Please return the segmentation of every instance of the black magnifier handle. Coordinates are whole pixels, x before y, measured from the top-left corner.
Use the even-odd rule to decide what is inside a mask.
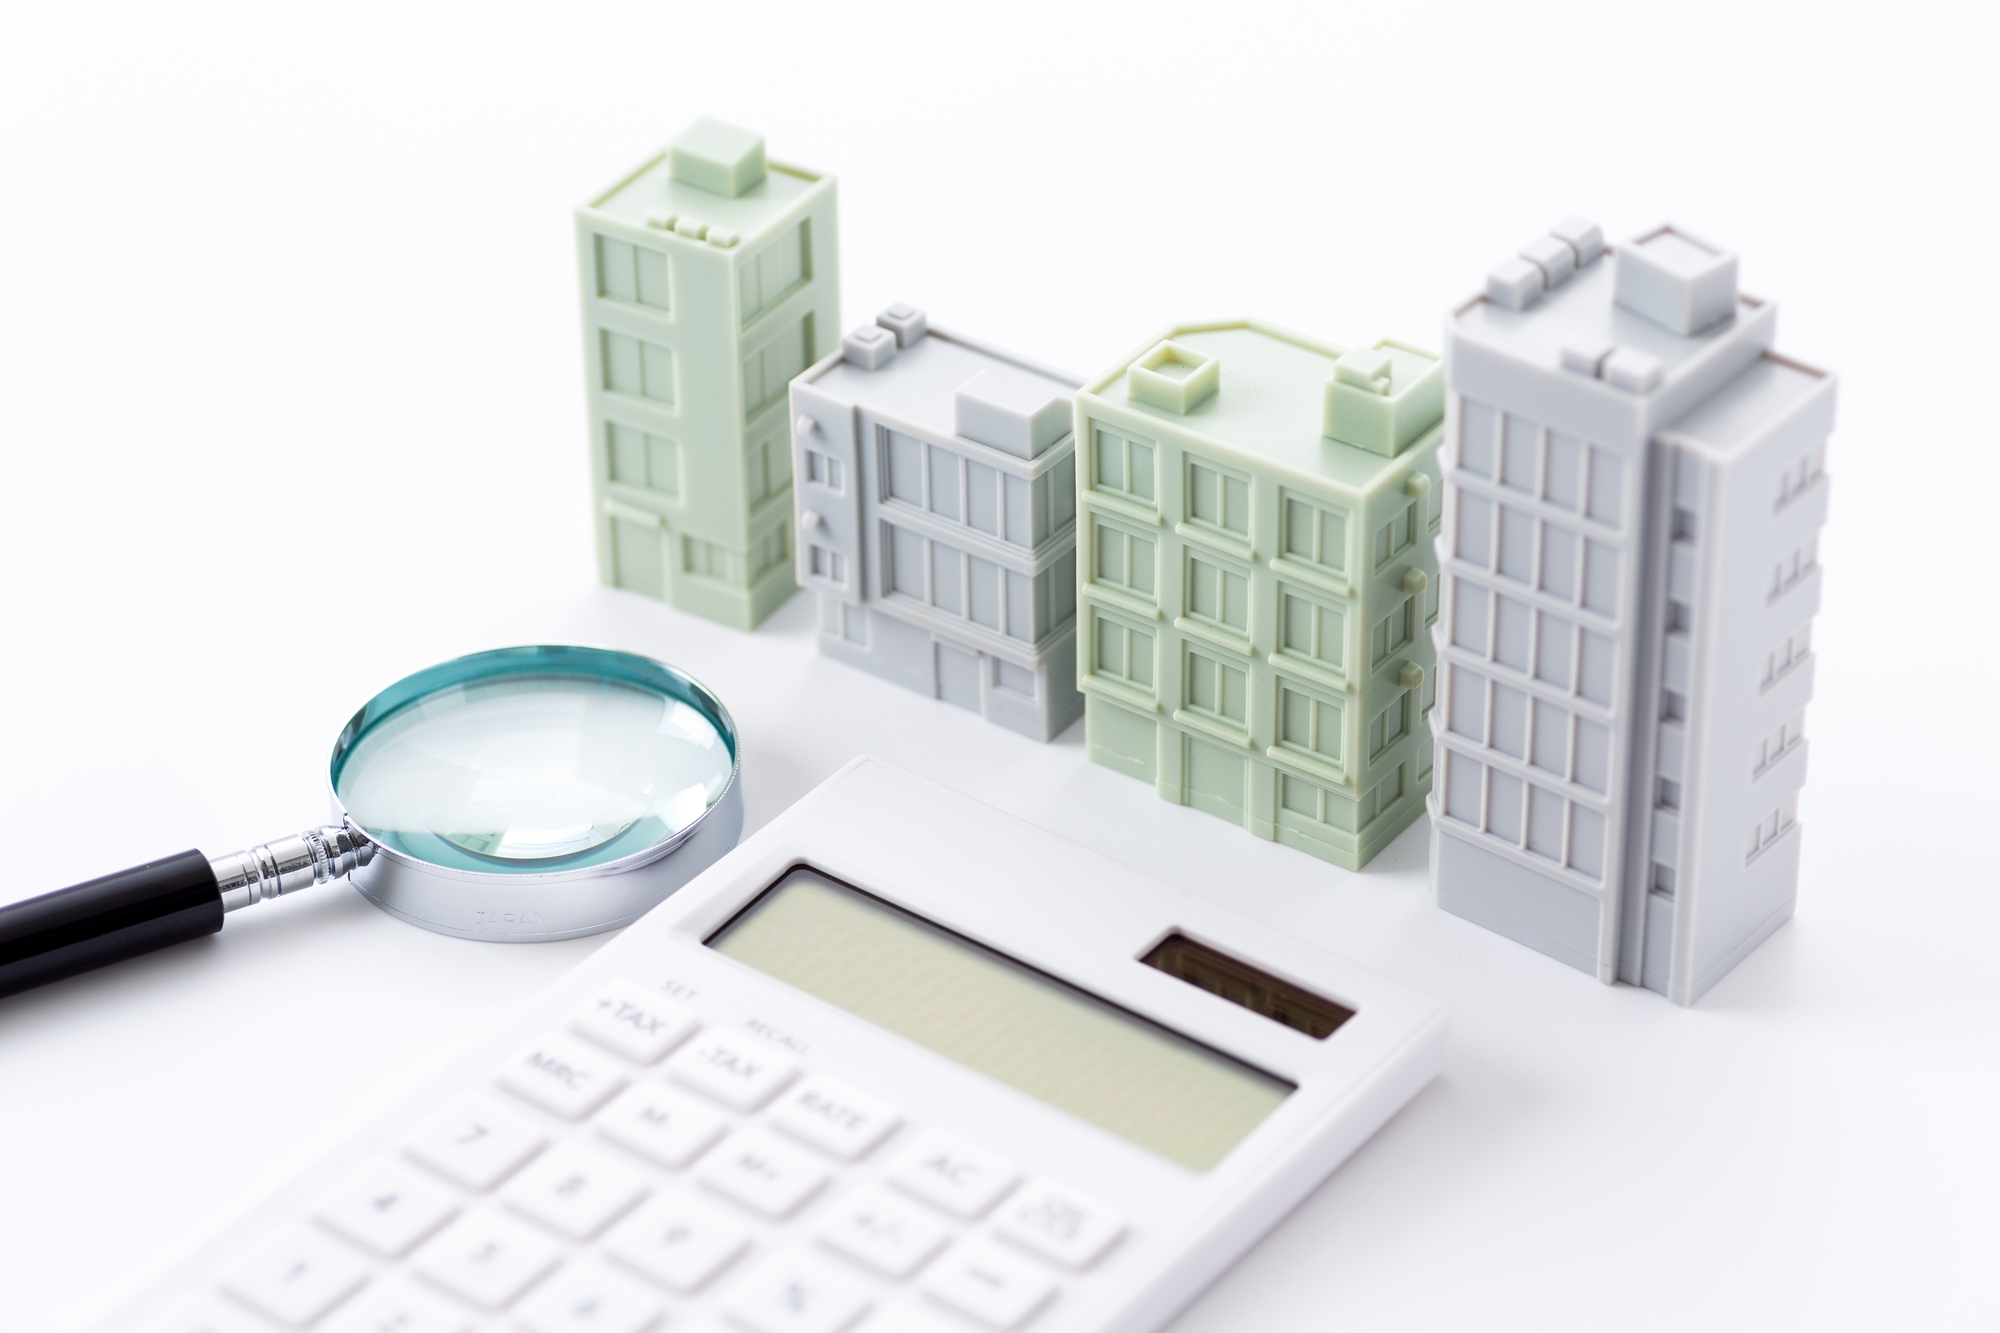
[[[322,827],[216,859],[191,850],[0,908],[0,997],[219,931],[229,911],[342,876],[372,859],[374,845],[349,825]]]

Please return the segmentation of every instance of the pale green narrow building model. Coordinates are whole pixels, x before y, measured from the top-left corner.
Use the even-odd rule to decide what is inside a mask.
[[[750,629],[794,592],[791,451],[786,419],[788,381],[839,341],[834,178],[766,160],[761,135],[702,119],[659,155],[576,211],[598,563],[602,580],[734,627]]]
[[[1388,341],[1351,352],[1253,320],[1178,326],[1077,394],[1080,608],[1079,669],[1091,759],[1154,784],[1161,798],[1197,807],[1349,869],[1358,869],[1423,811],[1433,763],[1426,716],[1434,701],[1435,652],[1427,628],[1437,613],[1438,445],[1442,435],[1443,380],[1437,356]]]

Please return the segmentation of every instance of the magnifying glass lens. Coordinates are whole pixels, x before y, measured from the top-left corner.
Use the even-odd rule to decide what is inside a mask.
[[[571,645],[522,645],[466,655],[408,675],[375,695],[347,721],[328,758],[336,822],[215,859],[193,850],[0,908],[0,996],[218,930],[228,912],[343,876],[386,912],[431,930],[470,939],[532,941],[574,938],[628,925],[734,848],[743,823],[735,724],[718,696],[678,668],[637,654]]]
[[[700,818],[725,792],[735,761],[729,744],[709,716],[681,700],[621,682],[583,676],[523,675],[454,685],[424,694],[366,728],[339,766],[334,791],[354,823],[378,843],[430,864],[495,873],[543,873],[602,864],[668,840]]]

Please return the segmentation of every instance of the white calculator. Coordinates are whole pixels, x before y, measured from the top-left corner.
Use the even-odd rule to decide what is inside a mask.
[[[104,1327],[153,1333],[484,1333],[1136,1333],[1158,1327],[1202,1290],[1430,1079],[1441,1065],[1446,1007],[876,759],[858,759],[648,914],[543,996],[521,1020],[202,1250],[177,1273]]]

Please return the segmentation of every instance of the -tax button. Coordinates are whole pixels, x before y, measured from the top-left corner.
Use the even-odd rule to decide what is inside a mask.
[[[1123,1222],[1100,1205],[1051,1182],[1040,1179],[1030,1184],[1005,1206],[995,1220],[995,1228],[1003,1238],[1045,1258],[1074,1269],[1082,1269],[1096,1260],[1126,1229]]]
[[[921,1138],[896,1164],[888,1178],[901,1189],[957,1217],[970,1219],[981,1215],[1017,1181],[1019,1173],[1012,1163],[944,1132],[934,1130]]]
[[[766,1041],[739,1030],[711,1029],[677,1052],[668,1062],[665,1070],[673,1080],[738,1111],[751,1111],[764,1104],[793,1077],[797,1066],[792,1057]]]

